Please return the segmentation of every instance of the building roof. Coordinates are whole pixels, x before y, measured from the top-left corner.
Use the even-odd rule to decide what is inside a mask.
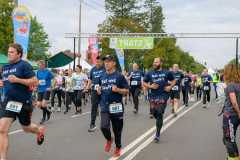
[[[89,60],[84,60],[90,65],[94,64],[93,63],[93,59],[87,59]]]
[[[73,59],[74,59],[74,53],[66,52],[62,51],[56,54],[51,57],[50,58],[50,59],[55,56],[61,53],[62,53]],[[79,57],[78,56],[78,54],[75,54],[75,58]]]

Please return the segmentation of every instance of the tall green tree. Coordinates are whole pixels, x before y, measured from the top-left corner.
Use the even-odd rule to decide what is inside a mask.
[[[31,18],[31,23],[30,38],[29,45],[28,54],[27,58],[33,60],[37,61],[43,58],[41,57],[44,56],[45,56],[45,59],[49,58],[50,55],[51,57],[50,53],[47,53],[47,52],[51,46],[49,41],[48,38],[48,34],[45,32],[43,24],[39,22],[38,21],[36,16],[32,17]]]
[[[13,2],[13,0],[1,0],[0,3],[0,52],[6,55],[8,52],[9,45],[13,43],[14,42],[13,27],[13,23],[11,15],[12,11],[14,7]]]

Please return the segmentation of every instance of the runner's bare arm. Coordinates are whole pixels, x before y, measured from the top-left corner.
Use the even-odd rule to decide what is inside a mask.
[[[184,82],[184,77],[181,81],[183,87],[184,85],[185,87]]]
[[[112,90],[113,92],[117,92],[121,94],[129,94],[129,89],[121,89],[117,87],[117,86],[112,84]]]
[[[126,78],[126,81],[129,81],[131,78],[134,72],[133,73],[132,71],[130,76]]]
[[[53,78],[53,82],[51,87],[53,88],[57,83],[57,79],[55,78]]]
[[[33,77],[28,79],[24,79],[18,78],[14,75],[9,75],[9,81],[12,83],[18,83],[28,86],[38,86],[38,81],[36,76]]]
[[[230,95],[231,102],[234,108],[238,115],[239,116],[240,116],[240,112],[236,98],[236,96],[235,92],[232,92],[228,95]]]
[[[89,89],[92,83],[92,80],[90,78],[87,85],[87,89]]]

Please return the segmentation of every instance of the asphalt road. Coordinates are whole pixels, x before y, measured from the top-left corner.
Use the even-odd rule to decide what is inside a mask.
[[[149,160],[222,160],[226,160],[226,149],[222,141],[222,116],[217,116],[219,109],[221,106],[212,100],[214,95],[212,91],[210,106],[204,110],[202,102],[190,102],[188,107],[182,106],[182,99],[179,103],[180,111],[175,119],[171,113],[171,107],[168,103],[164,116],[164,122],[161,134],[160,140],[157,144],[154,140],[155,128],[156,119],[149,119],[149,109],[148,105],[144,100],[140,99],[140,107],[139,114],[135,115],[132,112],[133,106],[130,102],[125,106],[124,123],[122,138],[122,147],[120,159]],[[113,155],[115,148],[115,144],[113,143],[111,151],[107,153],[104,150],[106,141],[103,136],[100,129],[100,117],[97,117],[96,125],[99,127],[94,132],[88,133],[90,121],[90,112],[91,106],[88,102],[83,108],[83,114],[78,116],[74,116],[75,110],[72,108],[68,114],[63,114],[64,107],[60,113],[54,113],[51,120],[44,125],[45,131],[45,141],[41,146],[37,145],[37,138],[35,134],[25,133],[21,130],[18,120],[13,123],[9,134],[10,144],[8,154],[8,160],[80,160],[102,160],[115,159]],[[37,108],[33,111],[32,122],[38,125],[42,116],[41,110]]]

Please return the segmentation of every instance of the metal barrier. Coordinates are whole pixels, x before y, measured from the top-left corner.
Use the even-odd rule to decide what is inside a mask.
[[[220,83],[217,83],[217,90],[216,88],[218,96],[218,100],[222,103],[226,102],[225,101],[226,96],[225,98],[225,92],[226,84],[222,82],[218,82]]]

